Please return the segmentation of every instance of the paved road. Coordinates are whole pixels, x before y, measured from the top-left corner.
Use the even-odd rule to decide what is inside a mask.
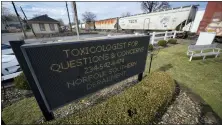
[[[20,40],[24,38],[24,36],[22,32],[18,32],[20,33],[3,33],[1,34],[2,38],[2,42],[1,40],[2,43],[6,43],[7,45],[8,41],[16,40]],[[27,32],[28,37],[29,36],[32,35],[32,32]]]
[[[42,42],[49,41],[67,40],[77,40],[77,36],[67,36],[63,37],[59,37],[47,38],[31,39],[26,39],[25,42],[30,43]],[[9,44],[9,41],[16,40],[20,40],[24,38],[24,36],[22,32],[20,33],[4,33],[0,34],[2,35],[2,43]],[[102,34],[88,34],[86,35],[80,35],[80,39],[90,38],[97,37],[106,36]],[[27,35],[32,35],[32,32],[27,32]]]

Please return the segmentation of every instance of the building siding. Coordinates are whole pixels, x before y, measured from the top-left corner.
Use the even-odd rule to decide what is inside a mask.
[[[33,25],[32,23],[32,27],[35,33],[58,33],[59,31],[59,29],[58,24],[54,24],[55,30],[53,31],[52,32],[49,26],[49,24],[44,24],[45,28],[45,31],[41,31],[38,23],[34,23]]]
[[[200,23],[198,30],[198,35],[201,32],[216,32],[216,36],[221,36],[222,38],[222,2],[210,2],[212,1],[208,2],[204,15]]]

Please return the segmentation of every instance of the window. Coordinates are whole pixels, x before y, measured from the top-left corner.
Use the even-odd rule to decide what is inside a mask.
[[[49,24],[50,29],[51,31],[55,31],[55,29],[54,24]]]
[[[45,25],[43,24],[39,24],[40,29],[41,31],[45,31]]]

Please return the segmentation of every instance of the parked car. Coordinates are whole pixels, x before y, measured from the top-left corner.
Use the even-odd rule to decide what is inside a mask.
[[[14,78],[20,74],[21,73],[21,69],[17,60],[14,54],[10,45],[5,44],[1,44],[2,52],[2,71],[1,75],[2,77],[2,81]]]

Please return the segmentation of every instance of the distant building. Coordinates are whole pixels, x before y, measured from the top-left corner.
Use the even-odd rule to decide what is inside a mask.
[[[46,15],[43,15],[36,17],[29,20],[28,21],[29,25],[30,23],[35,33],[58,33],[59,31],[59,21],[56,20],[51,18]]]

